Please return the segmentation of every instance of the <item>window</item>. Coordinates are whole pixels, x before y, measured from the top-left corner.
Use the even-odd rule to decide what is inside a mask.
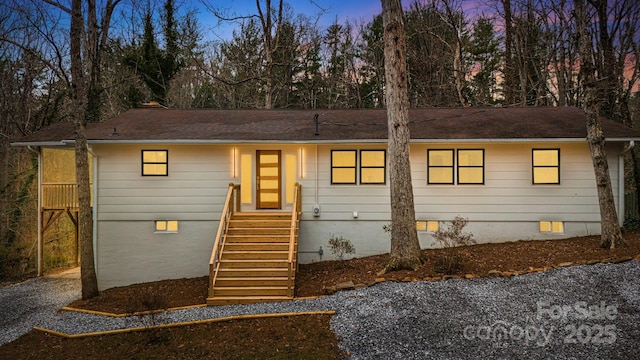
[[[432,232],[437,232],[439,229],[439,221],[428,221],[427,224],[427,231]]]
[[[454,184],[454,174],[453,170],[454,166],[454,149],[429,149],[427,156],[428,160],[427,165],[427,180],[428,184]]]
[[[386,150],[360,150],[360,184],[386,184]]]
[[[457,184],[484,184],[484,149],[459,149],[457,152]]]
[[[168,176],[168,150],[142,150],[142,176]]]
[[[532,180],[533,184],[560,184],[560,149],[532,149]]]
[[[560,234],[564,233],[564,223],[561,221],[540,221],[539,224],[539,231],[541,232],[545,232],[556,233]]]
[[[356,184],[356,174],[357,154],[356,150],[331,150],[331,184]]]
[[[156,220],[155,223],[155,232],[158,233],[177,233],[178,231],[178,221],[176,220]]]
[[[437,232],[439,228],[439,221],[434,221],[430,220],[430,221],[419,220],[417,221],[416,222],[416,227],[418,231],[420,231]]]

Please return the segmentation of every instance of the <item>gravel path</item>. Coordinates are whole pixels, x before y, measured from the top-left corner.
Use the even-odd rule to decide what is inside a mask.
[[[29,305],[28,309],[8,308],[21,314],[13,317],[29,323],[20,326],[14,333],[26,332],[33,325],[67,333],[79,333],[212,318],[242,314],[326,310],[337,310],[331,321],[332,328],[341,340],[341,346],[350,353],[352,359],[476,359],[480,358],[559,359],[640,359],[640,260],[620,264],[578,266],[510,278],[462,280],[435,282],[397,283],[387,282],[368,288],[342,292],[325,298],[278,303],[211,307],[174,311],[150,317],[111,318],[71,312],[52,313],[56,306],[49,303],[42,303],[49,308],[39,317],[28,313],[36,307]],[[15,286],[0,290],[0,298],[4,314],[7,289],[20,287]],[[27,290],[16,297],[26,307],[24,299],[32,296]],[[0,344],[15,338],[0,334]],[[54,288],[69,289],[68,283]],[[6,329],[2,315],[2,333]]]
[[[0,287],[0,345],[13,341],[39,324],[49,321],[56,316],[55,312],[60,308],[79,298],[81,294],[79,275],[79,268],[58,274],[45,276],[32,279],[5,287]]]

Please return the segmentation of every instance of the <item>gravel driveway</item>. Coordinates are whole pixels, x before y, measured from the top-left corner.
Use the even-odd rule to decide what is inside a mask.
[[[210,307],[175,311],[156,316],[155,323],[168,323],[229,316],[239,314],[323,310],[337,310],[331,321],[332,328],[341,340],[341,346],[350,353],[352,359],[477,359],[481,358],[530,359],[640,359],[640,260],[619,264],[578,266],[509,278],[461,280],[434,282],[400,283],[387,282],[368,288],[343,292],[324,298],[279,303]],[[17,311],[23,315],[13,317],[25,322],[13,334],[24,332],[34,325],[68,333],[78,333],[138,326],[150,323],[150,318],[112,318],[69,312],[52,313],[57,305],[42,303],[47,308],[40,319],[29,313],[37,307],[24,300],[32,296],[28,290],[15,297],[26,309],[7,307],[4,299],[11,299],[6,293],[23,285],[0,289],[1,310]],[[66,284],[52,288],[67,289],[74,286],[63,280]],[[12,339],[0,334],[0,344]],[[7,328],[4,313],[2,331]]]
[[[81,297],[80,276],[79,267],[59,274],[45,276],[32,279],[5,287],[0,287],[0,345],[14,340],[30,330],[35,326],[54,317],[56,310]]]

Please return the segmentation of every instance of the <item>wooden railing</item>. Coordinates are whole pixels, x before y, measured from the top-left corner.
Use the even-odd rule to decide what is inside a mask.
[[[213,297],[213,286],[217,278],[220,266],[220,260],[224,248],[229,221],[233,213],[240,210],[240,185],[231,183],[230,182],[224,207],[222,211],[221,217],[210,260],[210,273],[214,276],[210,276],[209,297]]]
[[[55,209],[78,208],[78,189],[76,183],[44,183],[42,186],[41,207],[44,209]]]
[[[298,237],[299,223],[301,212],[301,185],[296,182],[294,190],[294,199],[292,207],[291,225],[289,246],[288,263],[288,297],[294,297],[295,281],[295,271],[297,271],[297,253]]]

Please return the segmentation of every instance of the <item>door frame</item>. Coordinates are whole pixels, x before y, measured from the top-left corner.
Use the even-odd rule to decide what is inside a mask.
[[[282,209],[282,159],[281,150],[256,150],[256,209],[265,209],[278,210]],[[261,169],[263,168],[261,160],[261,155],[277,155],[277,180],[277,203],[267,202],[263,205],[261,198],[262,187],[261,186]]]

